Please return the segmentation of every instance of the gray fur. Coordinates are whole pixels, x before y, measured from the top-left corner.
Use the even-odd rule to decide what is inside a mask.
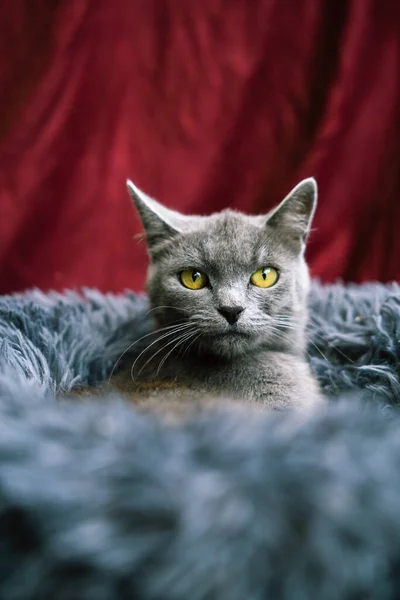
[[[138,381],[155,379],[174,380],[219,395],[232,394],[276,408],[300,405],[303,397],[310,405],[321,398],[306,361],[304,353],[309,275],[304,256],[305,244],[316,205],[317,191],[315,179],[306,179],[293,189],[278,207],[266,215],[252,216],[229,210],[207,216],[187,216],[168,209],[146,195],[128,180],[128,187],[145,229],[150,260],[147,287],[155,323],[160,329],[160,341],[152,339],[148,350],[136,364],[132,374]],[[264,266],[272,266],[279,271],[279,281],[272,287],[264,290],[249,283],[252,273]],[[186,289],[179,280],[179,273],[188,268],[195,268],[207,274],[210,285],[198,290]],[[219,311],[223,308],[242,310],[237,323],[229,324]]]

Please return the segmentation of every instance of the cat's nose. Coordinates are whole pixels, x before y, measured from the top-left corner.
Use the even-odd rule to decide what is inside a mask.
[[[218,308],[218,312],[225,318],[230,325],[234,325],[238,320],[240,315],[244,310],[244,308],[240,306],[235,306],[231,307],[225,306],[221,306],[223,307]]]

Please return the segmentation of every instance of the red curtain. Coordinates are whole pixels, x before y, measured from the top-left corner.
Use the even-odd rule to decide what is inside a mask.
[[[400,2],[376,0],[206,0],[3,0],[0,6],[0,293],[38,286],[44,289],[91,286],[106,290],[140,289],[143,285],[146,260],[144,247],[132,237],[140,228],[125,189],[125,179],[130,176],[142,189],[177,210],[206,213],[230,206],[250,212],[268,211],[302,178],[313,175],[319,182],[320,200],[308,254],[313,274],[327,281],[339,279],[358,281],[400,279],[400,100]]]

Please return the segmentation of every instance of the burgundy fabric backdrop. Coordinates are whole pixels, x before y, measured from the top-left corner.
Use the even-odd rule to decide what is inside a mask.
[[[314,174],[320,185],[320,202],[308,255],[314,275],[329,280],[400,279],[400,159],[400,2],[375,0],[203,0],[1,0],[0,11],[0,292],[5,293],[33,286],[61,289],[78,286],[96,286],[103,290],[141,289],[146,263],[144,248],[131,238],[140,228],[124,186],[128,176],[148,193],[179,210],[205,213],[229,206],[253,212],[268,211],[299,179]]]

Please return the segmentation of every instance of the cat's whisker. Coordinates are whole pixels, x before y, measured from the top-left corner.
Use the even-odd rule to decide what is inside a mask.
[[[326,356],[325,355],[315,342],[311,339],[309,335],[305,332],[306,339],[309,343],[315,347],[315,348],[320,354],[326,362],[329,362]],[[282,325],[282,326],[289,329],[296,330],[296,327],[292,326],[288,326],[286,324]],[[310,359],[311,357],[310,353],[306,350],[305,351],[306,354]],[[280,324],[281,316],[277,321],[278,326]],[[291,341],[293,344],[294,342],[289,338],[288,337],[286,341]],[[350,360],[352,360],[347,357],[344,357]]]
[[[162,367],[168,358],[172,353],[179,345],[183,344],[190,339],[196,334],[196,331],[192,331],[183,336],[183,340],[182,337],[181,337],[172,348],[161,361],[157,369],[156,376],[157,377]]]
[[[307,332],[307,329],[305,333],[307,342],[314,346],[315,348],[328,363],[327,358],[320,348]],[[344,353],[337,347],[333,346],[334,350],[343,356],[347,360],[353,364],[355,364],[353,360]],[[282,326],[289,329],[296,330],[296,327],[293,325],[288,325],[285,323],[281,323],[282,317],[277,320],[278,325],[282,324]],[[313,336],[324,339],[319,333],[313,332]],[[317,324],[315,320],[310,316],[309,321]],[[285,318],[290,319],[290,316]]]
[[[298,320],[292,317],[285,318],[281,317],[277,317],[279,318],[274,318],[274,322],[279,323],[296,328],[297,329],[301,324]]]
[[[158,367],[157,371],[156,376],[158,375],[160,369],[165,361],[175,348],[181,344],[183,344],[193,336],[197,332],[193,331],[189,331],[191,332],[186,332],[180,335],[178,339],[173,339],[168,343],[163,345],[163,347],[150,358],[152,359],[161,351],[166,349],[169,345],[175,344],[169,353],[167,351],[167,355],[162,358]]]
[[[269,333],[270,333],[282,341],[283,341],[292,345],[292,347],[296,350],[298,350],[298,346],[295,342],[294,340],[284,334],[284,332],[280,332],[278,333],[274,328],[270,328]],[[306,355],[310,358],[310,356],[309,352],[305,349],[304,351]]]
[[[327,360],[327,359],[315,342],[311,338],[310,334],[306,331],[306,335],[307,341],[311,343],[323,357]],[[340,354],[344,358],[350,362],[350,363],[354,364],[356,363],[339,348],[333,345],[332,348]],[[319,327],[320,323],[311,315],[308,316],[308,321]],[[314,331],[312,335],[325,341],[324,336]]]
[[[272,327],[268,328],[268,333],[272,334],[273,335],[279,339],[290,344],[295,348],[297,348],[297,346],[294,341],[283,332],[279,330],[277,331],[273,325]]]
[[[273,320],[275,321],[266,324],[264,320],[261,320],[257,321],[253,321],[251,326],[255,328],[259,327],[263,328],[267,327],[272,328],[280,327],[283,331],[283,329],[293,331],[298,331],[298,328],[288,323],[282,323],[278,321]]]
[[[339,348],[333,344],[332,345],[332,349],[339,353],[342,357],[348,361],[353,364],[355,364],[355,361],[354,361],[348,356]],[[313,332],[313,336],[325,341],[325,339],[322,335],[315,332]],[[311,335],[306,332],[307,340],[314,344],[315,345],[313,341],[311,340],[310,336]]]
[[[293,318],[273,317],[274,322],[281,322],[290,323],[290,325],[293,321]]]
[[[138,378],[140,374],[145,368],[154,358],[158,354],[167,347],[175,342],[176,342],[177,338],[175,338],[164,344],[154,353],[146,361],[142,366],[138,372],[137,374]],[[185,331],[181,331],[177,332],[180,333],[179,340],[183,335],[183,337],[192,332],[187,329],[183,330]],[[150,346],[147,347],[150,348]],[[159,341],[161,340],[156,340]]]
[[[145,317],[147,316],[151,313],[156,310],[167,309],[171,309],[188,313],[190,312],[188,310],[183,308],[179,308],[175,306],[165,305],[160,305],[150,309],[145,315]]]
[[[169,331],[156,339],[152,343],[145,347],[143,351],[137,356],[131,368],[131,379],[134,381],[133,373],[136,365],[141,356],[150,348],[155,344],[168,337],[175,334],[179,333],[184,330],[191,326],[187,322],[186,324],[169,327],[173,331]]]
[[[309,343],[311,343],[324,359],[328,364],[329,362],[327,358],[320,348],[317,345],[307,334],[306,337],[306,338]],[[352,360],[351,362],[353,362]]]
[[[190,342],[188,346],[184,351],[182,355],[182,359],[185,355],[193,345],[203,334],[201,332],[191,341]]]
[[[278,321],[273,324],[275,326],[277,326],[290,330],[298,331],[298,328],[288,322],[286,323],[282,323]]]
[[[133,364],[133,367],[137,363],[141,356],[150,348],[159,342],[160,342],[166,338],[180,333],[184,331],[190,327],[190,323],[179,323],[164,329],[168,331],[162,332],[162,335],[160,335],[154,340],[149,344],[147,344],[136,358]]]
[[[117,368],[118,364],[125,354],[138,343],[146,338],[176,327],[178,323],[177,320],[176,324],[172,324],[155,330],[148,333],[136,340],[127,347],[121,354],[115,363],[110,374],[108,379],[108,383],[110,383],[112,377],[116,368]]]

